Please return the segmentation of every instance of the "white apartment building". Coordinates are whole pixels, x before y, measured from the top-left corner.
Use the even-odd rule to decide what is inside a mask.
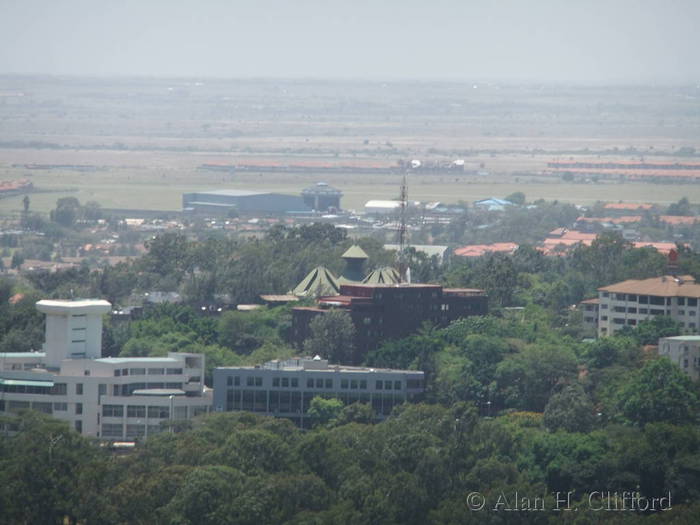
[[[700,336],[677,336],[659,339],[658,348],[659,355],[667,357],[692,379],[696,381],[700,378]]]
[[[700,298],[700,287],[691,276],[672,276],[668,275],[644,280],[630,280],[599,288],[598,293],[597,330],[598,336],[611,335],[625,326],[635,326],[641,321],[660,315],[668,316],[677,321],[686,332],[697,333],[700,326],[700,308],[697,303]],[[591,315],[585,310],[592,305],[582,304],[584,315]]]
[[[338,365],[330,365],[328,361],[317,357],[295,358],[283,361],[270,361],[261,366],[216,368],[213,375],[214,395],[214,406],[217,411],[248,411],[290,419],[303,428],[307,426],[305,416],[313,397],[336,398],[347,404],[362,402],[371,405],[378,419],[383,419],[390,414],[394,406],[417,399],[424,390],[424,371],[400,370]]]
[[[0,412],[14,413],[23,409],[34,409],[64,420],[84,435],[110,440],[132,440],[160,432],[169,422],[190,418],[208,412],[212,404],[212,393],[204,384],[204,355],[170,352],[167,357],[121,357],[101,358],[102,316],[111,310],[111,303],[100,300],[84,300],[74,301],[42,300],[37,303],[37,309],[46,314],[46,335],[42,352],[16,353],[0,353]]]

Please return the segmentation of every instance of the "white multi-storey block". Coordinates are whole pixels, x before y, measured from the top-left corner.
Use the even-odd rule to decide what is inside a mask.
[[[635,327],[639,322],[658,316],[667,316],[679,322],[682,329],[689,333],[697,333],[700,327],[700,287],[692,276],[678,276],[669,275],[643,280],[630,280],[598,288],[598,301],[584,301],[581,305],[584,311],[584,322],[586,326],[597,327],[598,336],[611,335],[625,326]]]
[[[147,436],[163,429],[164,423],[191,418],[209,411],[212,404],[212,393],[204,384],[204,355],[170,352],[166,357],[116,357],[101,358],[102,315],[111,309],[107,301],[83,300],[79,301],[38,301],[37,308],[47,315],[44,352],[0,353],[0,412],[16,412],[23,409],[35,409],[66,421],[82,434],[112,440],[133,439]]]
[[[692,379],[696,381],[700,378],[700,336],[679,336],[663,338],[659,339],[658,348],[659,355],[667,357]]]

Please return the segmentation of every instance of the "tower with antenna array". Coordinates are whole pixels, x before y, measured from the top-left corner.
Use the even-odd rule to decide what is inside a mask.
[[[398,238],[399,250],[397,256],[398,261],[399,284],[402,284],[410,282],[407,253],[407,211],[408,199],[407,176],[404,172],[401,186],[400,199],[400,212],[398,234]]]

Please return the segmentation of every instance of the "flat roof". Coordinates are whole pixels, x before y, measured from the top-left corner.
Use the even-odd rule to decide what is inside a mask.
[[[111,364],[123,364],[134,363],[138,364],[141,363],[145,364],[150,363],[158,363],[162,362],[169,363],[181,363],[182,360],[170,357],[109,357],[107,358],[100,358],[93,360],[96,362]]]
[[[11,358],[45,358],[46,354],[43,352],[7,352],[5,353],[0,353],[0,359]]]
[[[68,311],[72,314],[84,313],[97,314],[103,314],[111,311],[112,304],[107,301],[95,299],[83,299],[79,300],[41,300],[36,303],[36,308],[41,312],[47,314],[61,315],[63,316],[68,315]]]
[[[132,395],[151,396],[184,396],[185,392],[180,389],[138,389],[133,391]]]
[[[674,336],[662,338],[663,340],[667,339],[681,341],[686,341],[691,342],[700,341],[700,335],[685,335],[681,336]]]
[[[272,193],[274,192],[259,190],[249,190],[227,189],[222,189],[218,190],[211,190],[205,191],[191,192],[200,195],[210,195],[237,196],[246,196],[263,195]]]
[[[300,365],[294,365],[275,368],[267,368],[263,366],[236,366],[218,367],[214,370],[252,370],[259,371],[264,370],[278,372],[285,372],[300,371],[318,373],[334,373],[339,372],[362,373],[407,373],[424,374],[424,371],[418,370],[391,369],[385,368],[377,368],[339,365],[328,365],[328,368],[305,368]]]

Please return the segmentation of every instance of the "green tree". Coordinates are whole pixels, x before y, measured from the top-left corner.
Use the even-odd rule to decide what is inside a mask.
[[[16,249],[13,253],[11,260],[10,267],[13,269],[19,269],[22,265],[24,263],[25,259],[21,251],[17,250]]]
[[[69,228],[74,226],[76,222],[80,217],[81,213],[81,206],[79,200],[74,197],[65,197],[57,200],[56,208],[50,212],[51,220],[65,227]]]
[[[562,428],[568,432],[588,432],[592,429],[595,422],[595,418],[593,405],[589,398],[579,383],[573,383],[563,388],[560,392],[552,395],[547,404],[544,411],[544,424],[551,431],[555,431]]]
[[[307,414],[308,418],[312,421],[313,426],[324,425],[334,421],[340,416],[343,410],[343,402],[334,398],[330,399],[326,399],[316,396],[311,400]]]
[[[526,195],[522,192],[519,191],[517,192],[512,193],[504,198],[504,199],[517,205],[524,205],[526,200]]]
[[[339,309],[334,309],[315,317],[309,324],[310,336],[304,343],[304,350],[312,356],[319,355],[333,363],[346,364],[355,362],[354,347],[355,328],[349,313]]]
[[[620,414],[628,422],[640,426],[653,422],[666,422],[676,424],[688,424],[697,422],[700,406],[697,390],[690,379],[675,365],[667,357],[662,357],[650,361],[629,380],[620,390],[617,395],[617,403]]]

